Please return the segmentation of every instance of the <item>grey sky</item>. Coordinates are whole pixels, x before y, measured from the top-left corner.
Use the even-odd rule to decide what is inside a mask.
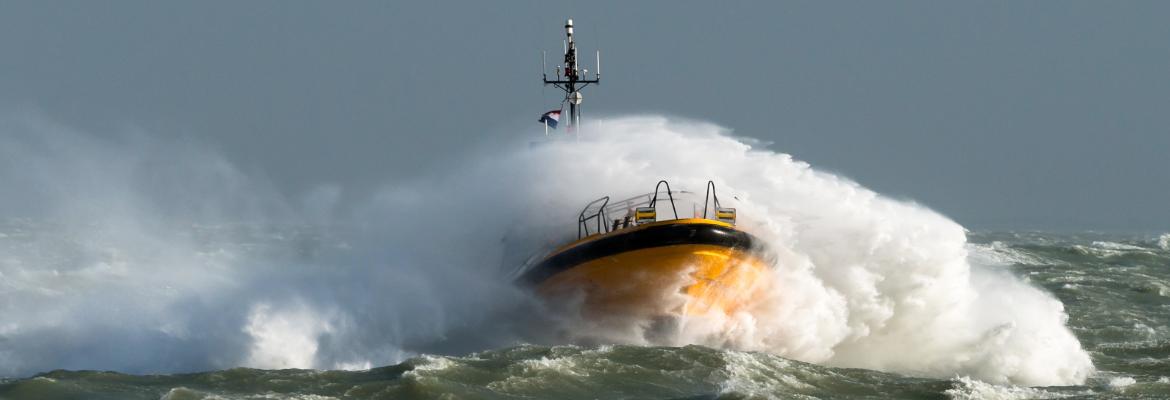
[[[773,143],[771,148],[845,175],[888,195],[916,200],[975,228],[1170,229],[1170,2],[708,2],[278,2],[274,1],[164,2],[0,2],[0,109],[36,109],[66,124],[104,136],[134,125],[154,134],[192,137],[214,146],[247,170],[262,173],[292,194],[322,182],[339,182],[351,191],[441,165],[482,141],[534,128],[537,115],[555,104],[556,92],[539,86],[538,51],[549,50],[551,64],[559,48],[563,18],[573,16],[583,51],[602,47],[604,84],[587,92],[585,115],[653,112],[711,121]]]

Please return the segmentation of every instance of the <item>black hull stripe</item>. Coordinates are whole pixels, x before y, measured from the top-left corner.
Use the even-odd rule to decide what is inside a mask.
[[[719,246],[740,249],[753,249],[758,241],[750,234],[728,227],[710,224],[677,223],[653,226],[624,233],[618,233],[611,236],[584,243],[564,251],[544,260],[523,274],[517,281],[530,285],[536,285],[556,274],[581,264],[600,258],[642,249],[686,244]]]

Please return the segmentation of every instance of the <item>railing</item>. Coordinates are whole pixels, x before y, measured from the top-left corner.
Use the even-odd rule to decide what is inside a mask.
[[[636,196],[610,203],[610,197],[606,196],[593,201],[587,204],[579,215],[578,224],[578,239],[597,233],[607,233],[631,225],[630,219],[632,211],[644,206],[656,208],[659,194],[664,186],[670,203],[674,219],[679,219],[674,194],[667,180],[661,180],[656,184],[654,192]],[[716,189],[713,181],[708,181],[704,197],[702,217],[709,220],[708,209],[713,209],[716,215],[714,219],[720,219],[720,210],[723,210],[716,194]],[[620,213],[626,213],[625,220],[611,220],[608,217]],[[681,189],[678,194],[693,194]],[[613,225],[608,224],[612,221]]]
[[[600,233],[609,232],[608,226],[604,223],[608,221],[606,210],[606,206],[610,200],[609,195],[588,203],[579,215],[578,238],[590,235],[589,222],[595,220],[596,222],[596,231],[593,233]],[[601,206],[596,206],[597,211],[587,216],[586,215],[598,202]]]
[[[709,197],[714,200],[714,205],[715,209],[719,209],[720,205],[719,201],[715,193],[715,184],[709,180],[707,186],[706,193],[704,199],[703,218],[707,219],[708,202]]]
[[[650,207],[655,207],[656,209],[656,204],[660,186],[665,185],[671,205],[673,214],[674,214],[674,219],[678,219],[677,211],[672,193],[669,184],[666,180],[660,180],[656,185],[655,189],[654,196],[650,203]]]

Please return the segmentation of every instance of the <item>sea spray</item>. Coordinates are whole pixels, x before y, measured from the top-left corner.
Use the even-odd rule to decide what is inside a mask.
[[[971,375],[991,382],[1036,385],[1082,383],[1093,370],[1090,359],[1065,324],[1066,314],[1057,299],[1001,271],[968,263],[964,229],[925,207],[883,197],[849,180],[814,169],[783,154],[752,147],[727,135],[723,129],[709,124],[673,121],[656,116],[609,120],[582,142],[562,142],[519,154],[519,165],[541,165],[540,173],[527,175],[534,189],[558,184],[567,189],[551,193],[532,189],[526,198],[571,201],[561,196],[592,198],[609,192],[620,197],[644,192],[659,178],[698,187],[713,178],[727,201],[738,208],[741,227],[763,239],[776,255],[773,280],[767,293],[737,315],[707,316],[681,324],[683,331],[675,336],[614,334],[610,332],[583,332],[636,343],[679,345],[693,343],[770,352],[804,361],[930,376]],[[643,320],[630,327],[648,329],[654,325]]]
[[[0,121],[0,209],[4,210],[0,263],[0,376],[18,376],[55,369],[100,369],[138,373],[179,372],[247,366],[261,368],[342,368],[392,364],[424,350],[475,349],[516,342],[513,332],[490,338],[486,328],[473,344],[427,347],[455,329],[472,325],[500,325],[484,321],[496,310],[514,310],[528,298],[508,282],[497,279],[498,259],[481,259],[499,246],[499,237],[454,225],[457,219],[482,222],[495,217],[458,214],[448,207],[449,220],[426,215],[423,208],[377,207],[381,204],[407,205],[403,202],[419,192],[432,207],[451,201],[479,202],[474,198],[429,198],[426,187],[396,185],[344,215],[331,211],[329,190],[313,190],[302,198],[282,196],[262,179],[245,174],[205,147],[131,132],[104,139],[59,125],[40,116],[5,115]],[[484,227],[502,227],[505,221],[493,220]],[[468,231],[468,241],[457,237]]]
[[[1082,383],[1093,369],[1088,357],[1064,324],[1064,310],[1056,299],[1006,273],[968,262],[963,228],[924,207],[883,197],[847,179],[819,171],[784,154],[754,147],[715,125],[649,116],[602,120],[579,141],[559,141],[481,153],[414,180],[388,183],[373,196],[341,210],[332,185],[290,200],[206,150],[133,135],[106,142],[32,117],[3,119],[0,184],[20,194],[0,200],[5,209],[39,213],[22,236],[4,238],[6,258],[1,264],[4,321],[0,323],[0,375],[20,375],[56,368],[165,372],[245,366],[260,367],[362,368],[393,363],[420,352],[466,352],[550,337],[525,320],[541,306],[501,276],[517,263],[515,254],[535,254],[575,237],[575,213],[593,197],[644,194],[659,178],[694,189],[714,179],[724,200],[739,209],[741,227],[764,239],[777,258],[764,295],[736,315],[713,315],[680,324],[680,332],[666,337],[646,334],[647,321],[575,333],[574,339],[602,338],[619,343],[683,345],[691,343],[768,352],[804,361],[929,376],[967,375],[994,382],[1040,385]]]

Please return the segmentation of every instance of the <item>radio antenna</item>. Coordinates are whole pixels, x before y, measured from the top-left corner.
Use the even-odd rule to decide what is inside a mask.
[[[557,67],[564,69],[562,73],[558,68],[557,79],[553,80],[548,79],[546,73],[542,71],[544,85],[556,86],[564,91],[566,95],[563,101],[569,103],[569,112],[568,131],[577,133],[581,122],[580,117],[580,109],[583,97],[580,91],[590,84],[599,84],[600,70],[600,63],[599,50],[597,54],[597,66],[592,79],[588,77],[588,70],[578,69],[577,51],[573,36],[573,21],[570,17],[565,23],[566,37],[564,44],[564,65]]]

